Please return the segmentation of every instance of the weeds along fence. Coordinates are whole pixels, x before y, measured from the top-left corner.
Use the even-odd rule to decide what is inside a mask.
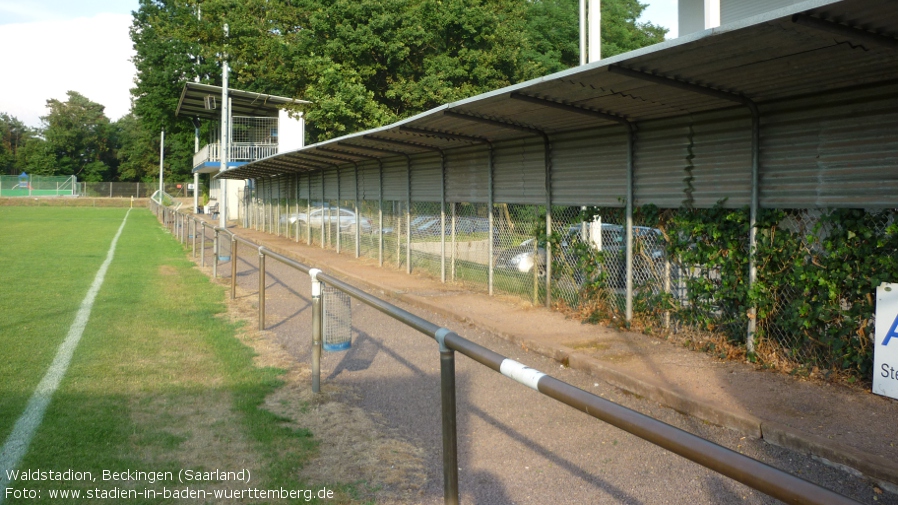
[[[439,344],[440,359],[442,455],[445,503],[451,505],[459,504],[456,409],[455,353],[460,353],[488,368],[560,402],[755,489],[790,504],[854,504],[858,502],[741,454],[585,391],[508,358],[468,340],[447,328],[441,327],[314,268],[269,250],[226,229],[215,227],[192,215],[151,202],[150,207],[168,230],[197,257],[197,239],[199,239],[199,255],[204,267],[207,244],[211,243],[213,256],[213,277],[218,278],[219,262],[230,263],[231,299],[236,297],[238,253],[245,248],[259,256],[258,322],[260,331],[265,329],[265,308],[266,262],[267,257],[309,275],[312,282],[312,389],[315,394],[320,392],[320,358],[322,346],[322,321],[324,317],[322,294],[325,286],[343,293],[432,338]],[[326,224],[320,232],[323,239],[327,240],[328,233]],[[340,229],[333,229],[334,238],[339,237]],[[358,239],[353,245],[360,246]]]
[[[867,379],[872,372],[872,340],[875,304],[872,294],[879,282],[898,279],[898,222],[895,209],[761,209],[756,226],[755,279],[750,283],[752,265],[749,254],[750,208],[730,206],[725,199],[707,208],[642,206],[634,209],[629,239],[624,206],[550,206],[546,205],[469,201],[441,188],[440,178],[424,172],[425,183],[411,184],[405,163],[260,179],[244,193],[240,208],[242,225],[311,245],[368,258],[402,270],[427,273],[446,282],[457,282],[491,294],[511,295],[569,312],[593,323],[612,323],[658,334],[674,334],[696,346],[720,354],[746,349],[746,335],[751,333],[755,351],[748,358],[796,373],[838,374]],[[468,190],[476,193],[480,201],[488,190],[474,186]]]

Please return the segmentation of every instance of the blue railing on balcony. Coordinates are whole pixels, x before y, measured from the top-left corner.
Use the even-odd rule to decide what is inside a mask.
[[[278,144],[233,143],[230,145],[228,162],[250,162],[270,156],[278,153]],[[211,163],[220,163],[220,143],[212,143],[203,147],[194,155],[193,162],[193,167],[196,168]]]

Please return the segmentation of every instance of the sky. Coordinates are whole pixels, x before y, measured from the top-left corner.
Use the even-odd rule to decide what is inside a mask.
[[[130,61],[133,51],[128,32],[131,21],[131,11],[138,9],[138,0],[0,0],[0,46],[3,50],[4,77],[0,80],[0,111],[14,116],[30,127],[40,126],[40,116],[47,115],[46,101],[51,98],[66,100],[66,91],[73,90],[104,106],[107,117],[115,120],[126,114],[130,107],[129,89],[133,86],[134,66]]]
[[[135,69],[130,60],[134,54],[128,32],[131,22],[131,11],[138,9],[138,0],[0,0],[0,46],[3,50],[4,77],[0,79],[0,112],[12,115],[33,128],[41,125],[40,117],[47,114],[46,103],[48,99],[67,100],[66,91],[73,90],[105,106],[106,117],[116,121],[130,110],[130,89],[133,85]],[[669,28],[668,38],[676,37],[677,0],[642,0],[648,7],[640,19]]]

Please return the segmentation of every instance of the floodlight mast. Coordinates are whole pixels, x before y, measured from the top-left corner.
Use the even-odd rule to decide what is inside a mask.
[[[220,153],[220,169],[219,174],[224,173],[227,169],[229,149],[229,120],[230,106],[228,92],[228,76],[229,70],[228,66],[227,53],[223,51],[222,72],[222,101],[221,124]],[[219,226],[222,228],[227,228],[227,216],[228,212],[227,199],[227,179],[219,178],[220,198],[219,206],[220,206]],[[227,39],[229,32],[228,24],[224,24],[224,29],[225,39]]]

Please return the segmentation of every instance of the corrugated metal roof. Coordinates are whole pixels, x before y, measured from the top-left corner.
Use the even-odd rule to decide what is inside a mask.
[[[176,116],[181,115],[205,119],[219,119],[221,115],[221,105],[222,87],[218,86],[187,82],[183,88],[176,111]],[[234,89],[229,89],[232,109],[231,114],[237,116],[278,117],[278,107],[288,104],[312,103],[307,101]],[[215,108],[207,108],[206,97],[210,97],[214,100]]]
[[[380,128],[352,134],[260,160],[222,173],[217,177],[243,179],[276,174],[315,171],[345,164],[417,154],[528,137],[596,128],[626,121],[634,123],[738,107],[740,115],[747,113],[741,105],[748,99],[760,105],[844,89],[898,80],[898,11],[893,0],[813,0],[751,18],[459,101]]]

